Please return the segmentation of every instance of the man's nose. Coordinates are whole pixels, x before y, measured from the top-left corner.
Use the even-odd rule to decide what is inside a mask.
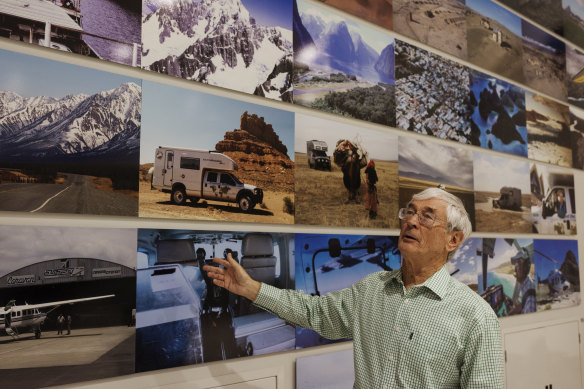
[[[419,214],[417,213],[412,216],[404,220],[407,226],[416,227],[414,228],[419,228],[420,226]]]

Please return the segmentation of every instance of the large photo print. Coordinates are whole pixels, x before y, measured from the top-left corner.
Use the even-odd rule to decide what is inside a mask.
[[[0,51],[0,66],[11,71],[0,73],[0,187],[0,210],[7,211],[88,214],[123,216],[138,216],[138,170],[141,118],[141,80],[7,51]]]

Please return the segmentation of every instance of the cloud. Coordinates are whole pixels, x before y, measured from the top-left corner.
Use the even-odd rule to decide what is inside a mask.
[[[475,190],[480,191],[498,192],[504,186],[510,186],[519,188],[524,194],[530,193],[529,178],[529,163],[526,161],[498,157],[482,153],[475,153],[474,158],[474,182]]]
[[[415,139],[399,137],[399,168],[400,174],[407,172],[422,174],[432,177],[438,182],[450,185],[457,186],[469,189],[473,188],[473,167],[472,151],[465,149],[461,149]]]

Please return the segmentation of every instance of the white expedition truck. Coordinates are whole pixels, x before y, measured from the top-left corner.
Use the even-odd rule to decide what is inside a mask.
[[[213,151],[198,150],[167,147],[157,147],[155,154],[154,166],[152,170],[151,185],[152,189],[157,189],[170,194],[171,201],[178,205],[184,205],[189,198],[194,204],[201,198],[218,201],[232,202],[237,203],[240,209],[245,212],[252,210],[255,205],[263,202],[263,193],[262,189],[241,182],[233,173],[237,168],[236,163],[226,155]]]

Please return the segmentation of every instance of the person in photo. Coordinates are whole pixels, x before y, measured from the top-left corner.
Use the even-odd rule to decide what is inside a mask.
[[[414,195],[409,203],[399,211],[401,229],[398,244],[402,257],[402,267],[397,270],[372,273],[350,287],[321,296],[311,296],[295,290],[284,290],[256,281],[228,254],[227,260],[216,258],[212,260],[221,267],[207,265],[203,268],[217,285],[251,300],[256,305],[274,313],[289,322],[316,331],[324,337],[331,339],[351,338],[354,342],[355,388],[405,387],[416,388],[464,387],[499,388],[504,387],[504,360],[501,336],[498,319],[489,304],[467,286],[453,278],[448,272],[446,264],[454,252],[471,233],[471,223],[461,199],[439,188],[430,188]]]
[[[375,164],[373,160],[370,160],[365,170],[366,180],[367,185],[366,198],[365,202],[366,202],[365,208],[369,211],[369,218],[374,220],[377,216],[378,204],[377,190],[376,183],[378,182],[378,178],[375,167]]]

